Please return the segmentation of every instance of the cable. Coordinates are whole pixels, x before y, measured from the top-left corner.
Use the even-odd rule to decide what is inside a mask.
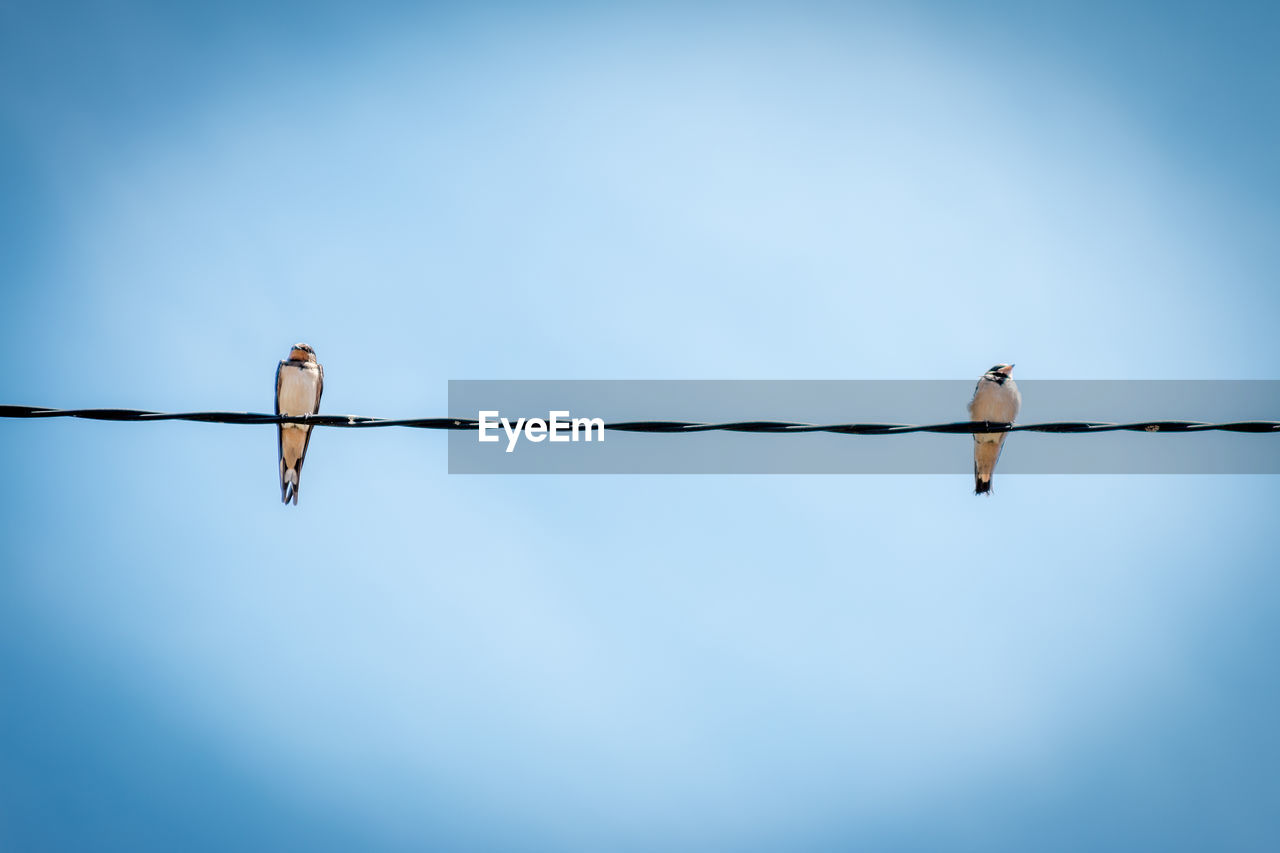
[[[1088,433],[1131,431],[1178,433],[1217,431],[1244,433],[1280,433],[1280,421],[1250,421],[1219,423],[1187,421],[1148,421],[1131,423],[1079,422],[1058,422],[1029,424],[1012,424],[978,421],[923,425],[871,423],[854,423],[825,425],[775,421],[751,421],[720,423],[704,423],[677,421],[628,421],[604,425],[606,429],[621,432],[656,433],[688,433],[714,431],[784,434],[820,432],[861,435],[891,435],[922,432],[956,434],[1003,432]],[[283,416],[236,412],[165,413],[130,409],[55,409],[39,407],[0,405],[0,418],[37,418],[68,417],[107,421],[186,421],[254,425],[292,423],[329,427],[401,427],[448,430],[475,430],[480,422],[471,419],[437,418],[390,419],[342,415]]]

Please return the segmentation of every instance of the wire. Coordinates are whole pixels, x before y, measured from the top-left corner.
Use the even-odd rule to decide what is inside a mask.
[[[677,421],[631,421],[606,424],[605,429],[621,432],[656,433],[688,433],[714,431],[783,434],[820,432],[861,435],[891,435],[921,432],[959,434],[1003,432],[1090,433],[1125,431],[1180,433],[1216,431],[1244,433],[1280,433],[1280,421],[1250,421],[1219,423],[1162,420],[1131,423],[1063,422],[1017,424],[977,421],[924,425],[871,423],[854,423],[823,425],[776,421],[750,421],[719,423],[704,423]],[[389,419],[344,415],[283,416],[237,412],[208,412],[166,413],[129,409],[55,409],[39,407],[0,405],[0,418],[39,418],[68,417],[107,421],[186,421],[254,425],[293,423],[315,426],[356,428],[377,427],[400,427],[447,430],[475,430],[480,422],[470,419],[436,418]]]

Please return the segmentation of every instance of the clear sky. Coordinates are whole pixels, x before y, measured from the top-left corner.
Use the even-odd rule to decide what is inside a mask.
[[[312,440],[298,508],[280,506],[272,427],[4,420],[0,439],[0,847],[7,850],[812,849],[1275,849],[1280,835],[1277,477],[1006,476],[981,500],[967,477],[449,477],[444,434],[326,429]],[[0,12],[0,404],[270,411],[275,365],[295,340],[312,343],[326,368],[325,412],[395,417],[445,415],[447,379],[973,379],[998,361],[1040,379],[1279,379],[1280,17],[1272,4],[1097,3],[489,5],[2,3]]]

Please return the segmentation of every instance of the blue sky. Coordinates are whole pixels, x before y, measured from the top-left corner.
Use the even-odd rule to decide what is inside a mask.
[[[234,425],[0,422],[0,846],[15,849],[896,849],[1273,849],[1278,743],[1276,478],[1006,476],[980,501],[965,477],[448,477],[445,436],[417,431],[324,430],[312,442],[298,508],[280,507],[272,430]],[[297,339],[311,342],[326,368],[325,411],[389,416],[443,415],[449,378],[970,379],[1001,360],[1041,379],[1276,379],[1280,200],[1277,12],[1264,5],[1117,4],[645,5],[511,4],[447,9],[401,5],[6,4],[0,10],[0,403],[268,411],[276,362]]]

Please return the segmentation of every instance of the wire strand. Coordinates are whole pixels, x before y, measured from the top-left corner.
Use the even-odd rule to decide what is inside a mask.
[[[1086,422],[1060,422],[1021,424],[975,421],[923,425],[879,423],[816,424],[782,421],[750,421],[715,423],[652,420],[605,423],[605,429],[621,432],[679,434],[712,431],[782,434],[822,432],[855,435],[892,435],[912,433],[964,434],[1002,432],[1089,433],[1120,431],[1178,433],[1217,431],[1243,433],[1280,433],[1280,421],[1248,421],[1217,423],[1170,420],[1147,421],[1130,423]],[[202,412],[170,413],[118,408],[66,409],[9,405],[0,405],[0,418],[29,419],[68,417],[92,420],[127,422],[156,421],[184,421],[252,425],[301,424],[312,426],[354,428],[397,427],[443,430],[476,430],[480,425],[478,420],[451,418],[425,418],[393,419],[348,415],[281,416],[246,412]]]

